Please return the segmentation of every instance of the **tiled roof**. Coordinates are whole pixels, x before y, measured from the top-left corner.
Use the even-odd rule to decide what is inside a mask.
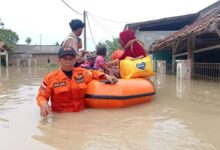
[[[200,14],[200,15],[195,21],[195,22],[190,25],[186,26],[180,30],[171,34],[171,35],[163,39],[159,40],[155,42],[151,45],[151,49],[155,50],[169,45],[170,44],[176,41],[184,39],[203,32],[210,31],[210,32],[214,30],[213,25],[214,27],[217,23],[219,26],[220,22],[220,1],[216,2],[218,3],[212,4],[215,5],[211,7],[207,7],[207,9],[205,9],[199,12]],[[207,10],[208,9],[210,10]]]

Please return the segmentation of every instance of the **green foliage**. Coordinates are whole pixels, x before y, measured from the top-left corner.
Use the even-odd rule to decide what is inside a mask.
[[[25,41],[27,44],[27,45],[31,45],[30,44],[32,40],[30,37],[27,37]]]
[[[4,41],[5,43],[5,44],[4,48],[10,51],[16,50],[15,49],[16,44],[19,39],[18,35],[13,31],[9,29],[0,29],[0,41]]]
[[[106,59],[109,60],[110,60],[110,55],[111,57],[112,52],[118,49],[119,49],[120,46],[119,45],[118,38],[113,38],[112,41],[108,40],[107,40],[104,42],[99,42],[98,45],[105,45],[108,51],[107,54]]]

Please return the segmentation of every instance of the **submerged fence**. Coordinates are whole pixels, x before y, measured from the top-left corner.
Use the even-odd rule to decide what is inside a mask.
[[[220,63],[195,63],[194,66],[194,71],[192,75],[192,77],[197,78],[212,80],[216,80],[220,81]]]
[[[215,80],[220,81],[220,63],[194,63],[194,68],[192,72],[191,77],[196,79],[200,79]],[[171,64],[167,64],[166,66],[166,70],[167,74],[176,74],[176,65],[174,65],[174,69],[172,71],[173,65]]]

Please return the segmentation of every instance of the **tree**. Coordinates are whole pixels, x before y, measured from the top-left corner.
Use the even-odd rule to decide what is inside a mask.
[[[4,49],[5,48],[7,50],[11,51],[15,50],[15,48],[16,44],[19,39],[18,35],[13,31],[9,29],[0,29],[0,41],[4,41],[5,43]]]
[[[54,44],[57,46],[59,46],[59,43],[57,42]]]
[[[3,23],[0,17],[0,27],[1,25],[3,30],[4,27],[4,21]]]
[[[104,42],[99,42],[98,45],[105,45],[108,51],[107,53],[107,57],[106,55],[107,60],[109,60],[112,53],[114,51],[120,48],[118,40],[118,38],[113,38],[112,41],[108,40],[107,40]]]
[[[30,37],[27,37],[25,41],[27,44],[27,45],[31,45],[30,44],[32,40]]]

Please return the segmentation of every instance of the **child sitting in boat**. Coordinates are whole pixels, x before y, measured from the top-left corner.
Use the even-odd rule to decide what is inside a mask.
[[[107,74],[111,75],[116,75],[114,76],[118,77],[117,74],[115,74],[115,70],[119,70],[117,69],[115,69],[114,66],[110,67],[112,66],[107,66],[105,62],[105,55],[106,57],[107,50],[106,46],[102,45],[98,45],[96,48],[96,56],[97,54],[95,61],[93,69],[96,69],[106,73]]]
[[[79,66],[81,66],[81,67],[94,69],[97,70],[103,71],[103,70],[102,66],[105,61],[106,52],[107,50],[105,46],[103,45],[100,45],[96,46],[96,55],[95,59],[94,57],[87,57],[87,61]]]
[[[105,46],[103,45],[99,45],[97,46],[96,47],[96,57],[95,61],[94,66],[93,68],[98,70],[102,70],[103,69],[102,66],[105,61],[105,58],[107,50]]]

